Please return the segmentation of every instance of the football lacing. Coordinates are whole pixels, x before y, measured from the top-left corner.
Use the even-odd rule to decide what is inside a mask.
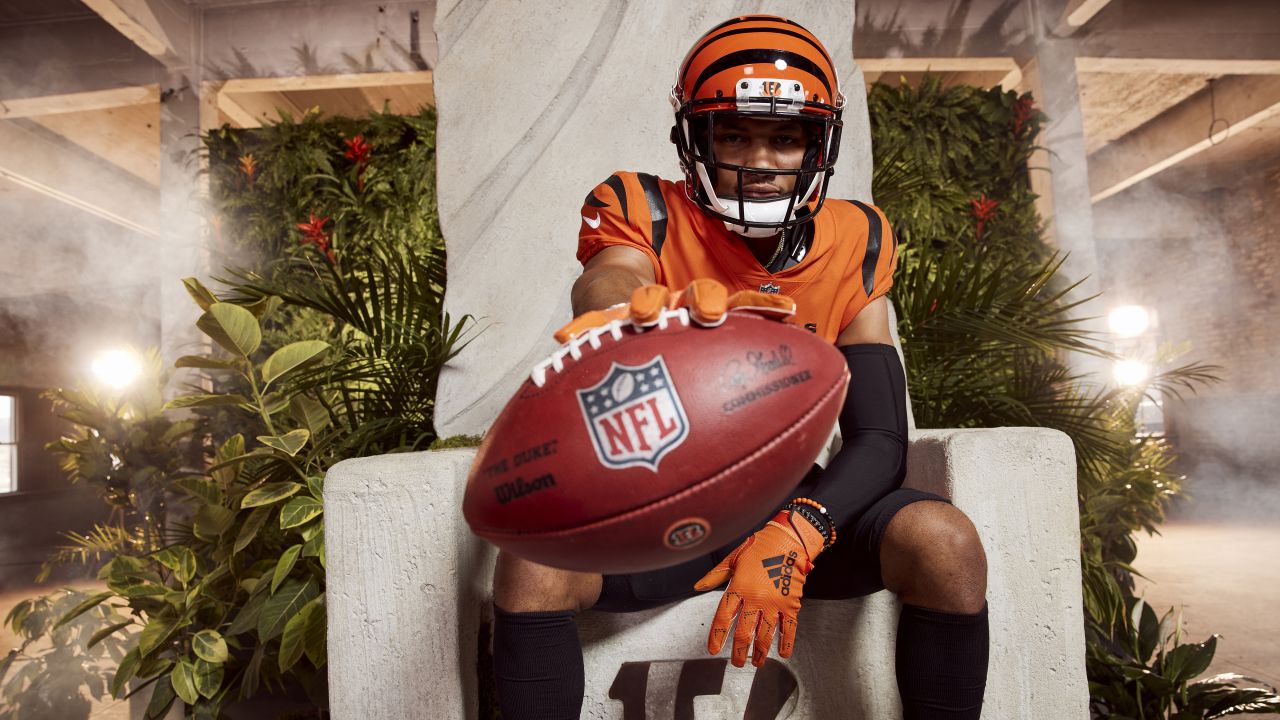
[[[689,326],[689,314],[687,308],[682,307],[674,310],[662,309],[655,323],[642,325],[636,324],[629,320],[614,320],[606,324],[586,331],[571,340],[552,353],[549,357],[535,365],[530,372],[530,380],[538,387],[544,386],[548,369],[557,372],[564,372],[564,359],[568,357],[574,360],[580,360],[583,354],[582,347],[589,344],[592,350],[598,350],[601,346],[601,337],[607,333],[616,341],[623,338],[623,325],[632,327],[641,332],[656,327],[661,330],[667,329],[669,320],[676,319],[684,326]]]

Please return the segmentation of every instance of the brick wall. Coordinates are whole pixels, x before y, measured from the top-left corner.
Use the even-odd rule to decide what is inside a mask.
[[[1143,183],[1095,206],[1095,228],[1107,307],[1131,302],[1157,309],[1159,322],[1153,334],[1161,344],[1186,344],[1190,350],[1176,362],[1200,360],[1220,365],[1222,382],[1201,389],[1200,394],[1165,402],[1166,425],[1183,459],[1179,468],[1190,476],[1187,485],[1207,512],[1216,512],[1215,506],[1248,506],[1256,513],[1280,511],[1280,376],[1280,322],[1275,309],[1280,286],[1280,166],[1280,159],[1248,174],[1181,174],[1177,190],[1170,181]]]

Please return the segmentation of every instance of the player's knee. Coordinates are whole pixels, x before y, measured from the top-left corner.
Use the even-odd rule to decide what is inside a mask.
[[[593,606],[599,597],[602,577],[597,574],[574,572],[541,565],[500,551],[494,573],[494,603],[508,612],[531,612],[565,610],[579,611]]]
[[[890,525],[890,532],[886,534],[887,553],[882,555],[887,585],[895,577],[897,587],[889,586],[907,601],[953,612],[977,612],[985,601],[987,562],[984,548],[973,524],[962,512],[948,504],[937,502],[923,502],[910,505],[901,512],[904,522]]]

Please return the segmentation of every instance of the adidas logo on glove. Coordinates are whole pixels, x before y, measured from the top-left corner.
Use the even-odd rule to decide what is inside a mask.
[[[791,582],[797,555],[796,551],[790,551],[787,556],[778,555],[762,561],[762,565],[767,571],[769,577],[773,579],[774,586],[780,589],[782,596],[789,595]]]

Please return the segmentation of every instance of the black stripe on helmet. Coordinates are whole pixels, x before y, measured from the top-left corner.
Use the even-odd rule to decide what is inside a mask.
[[[818,79],[826,90],[828,97],[833,97],[834,93],[823,72],[809,59],[797,54],[781,50],[750,49],[729,53],[706,67],[689,90],[689,97],[696,97],[699,88],[711,77],[730,68],[747,64],[769,64],[780,58],[789,65],[809,73]]]
[[[882,243],[882,225],[879,214],[871,207],[861,202],[855,200],[850,201],[861,210],[866,216],[868,224],[868,231],[866,247],[862,267],[862,278],[865,291],[868,297],[873,293],[875,282],[875,272]]]
[[[629,222],[626,191],[624,184],[620,176],[613,174],[605,182],[614,192],[619,200],[620,208],[626,221]]]
[[[667,223],[667,205],[659,184],[658,177],[640,172],[637,176],[642,186],[648,206],[651,220],[651,245],[655,255],[660,256],[665,239]]]
[[[826,61],[830,65],[834,68],[834,64],[829,55],[824,48],[810,37],[798,32],[779,28],[770,29],[754,28],[739,28],[719,33],[713,37],[709,37],[690,54],[690,58],[695,57],[714,41],[732,35],[754,32],[765,32],[783,34],[801,39],[816,49]]]

